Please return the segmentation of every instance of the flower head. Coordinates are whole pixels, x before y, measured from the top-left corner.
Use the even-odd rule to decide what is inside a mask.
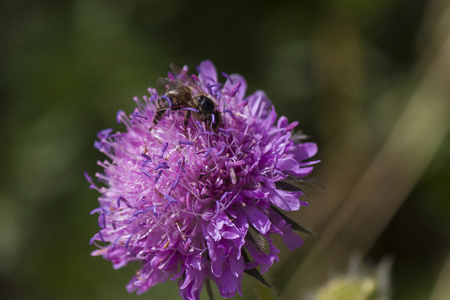
[[[286,117],[278,117],[267,96],[261,90],[245,97],[246,82],[239,74],[225,75],[225,84],[219,83],[216,69],[210,61],[203,61],[198,68],[199,76],[187,76],[187,68],[174,68],[168,78],[157,80],[167,92],[161,95],[154,89],[149,89],[149,95],[135,100],[138,108],[129,116],[120,110],[116,119],[126,126],[126,131],[114,133],[109,129],[100,132],[95,146],[109,158],[99,164],[105,171],[95,176],[106,185],[98,188],[86,173],[92,188],[98,189],[100,207],[91,212],[99,214],[98,224],[100,231],[90,240],[100,248],[92,253],[112,261],[115,269],[138,260],[140,268],[127,286],[128,291],[142,293],[159,283],[177,279],[183,299],[198,300],[205,280],[210,279],[216,283],[222,297],[231,297],[238,292],[242,297],[241,286],[243,274],[248,273],[263,281],[262,276],[277,259],[279,251],[272,242],[273,235],[281,235],[290,250],[302,246],[302,240],[292,229],[303,229],[280,211],[294,211],[308,203],[298,200],[302,193],[292,180],[309,175],[315,162],[305,162],[318,151],[314,143],[303,142],[303,136],[291,134],[298,122],[289,123]],[[210,99],[211,103],[202,103],[199,93]]]

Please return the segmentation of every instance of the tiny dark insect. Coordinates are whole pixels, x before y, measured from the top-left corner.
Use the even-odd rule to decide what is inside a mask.
[[[222,120],[221,112],[217,109],[218,107],[217,101],[203,90],[191,76],[184,70],[178,66],[172,63],[170,66],[172,70],[172,77],[163,78],[163,77],[157,79],[157,84],[163,89],[165,93],[159,97],[157,105],[158,110],[154,121],[155,123],[160,120],[162,116],[168,109],[175,110],[186,109],[186,114],[184,122],[185,130],[187,126],[192,113],[193,111],[199,120],[205,122],[206,125],[211,127],[215,132],[219,127]]]

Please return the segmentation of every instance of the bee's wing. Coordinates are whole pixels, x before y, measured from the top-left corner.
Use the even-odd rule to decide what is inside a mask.
[[[171,63],[170,66],[172,70],[172,73],[174,77],[174,79],[182,83],[189,84],[195,84],[195,81],[189,76],[188,72],[184,70],[180,67],[177,65],[173,63]]]
[[[176,81],[192,90],[196,94],[203,94],[207,95],[207,94],[187,72],[177,65],[173,63],[170,64],[171,69]]]
[[[169,78],[165,78],[161,77],[157,79],[157,83],[164,91],[165,92],[169,93],[169,92],[177,89],[180,87],[180,83]]]
[[[172,97],[174,101],[172,103],[171,108],[175,107],[190,106],[196,108],[196,104],[192,100],[191,89],[186,85],[181,83],[179,79],[175,78],[165,78],[161,77],[157,79],[157,83],[166,93]]]

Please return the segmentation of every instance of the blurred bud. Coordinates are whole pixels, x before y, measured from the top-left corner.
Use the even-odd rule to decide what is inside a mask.
[[[331,279],[314,294],[310,299],[317,300],[389,300],[389,287],[390,277],[391,259],[383,259],[380,264],[375,267],[363,265],[359,257],[351,259],[348,272],[346,274],[337,276]]]

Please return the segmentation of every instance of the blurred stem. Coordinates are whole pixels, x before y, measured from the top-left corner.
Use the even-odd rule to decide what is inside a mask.
[[[213,294],[211,285],[210,280],[208,277],[206,280],[206,288],[209,300],[214,300],[214,296]]]
[[[258,299],[261,300],[278,300],[273,289],[267,286],[256,280],[254,280],[255,290],[258,296]]]
[[[450,255],[449,255],[445,264],[442,270],[430,299],[432,300],[449,299],[450,299],[450,285],[448,284],[450,281]]]

